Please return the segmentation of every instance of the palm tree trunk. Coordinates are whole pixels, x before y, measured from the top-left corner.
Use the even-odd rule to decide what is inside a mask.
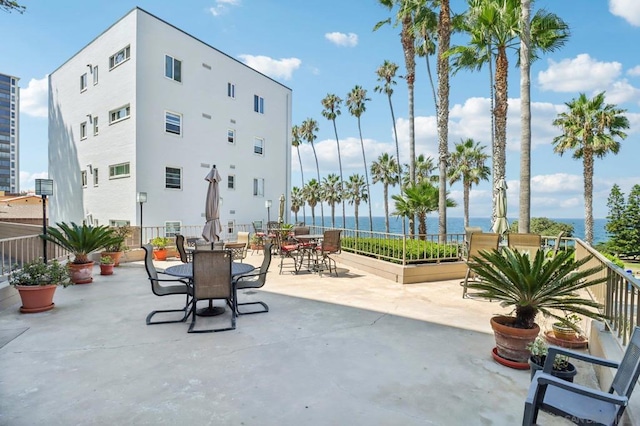
[[[385,225],[386,233],[390,232],[389,218],[388,203],[388,184],[385,183],[383,186],[384,203],[385,217]]]
[[[296,146],[298,158],[299,158],[299,161],[301,173],[301,178],[302,184],[301,189],[304,188],[304,177],[302,165],[301,154],[300,156],[299,146]],[[306,224],[306,210],[305,203],[302,204],[303,214],[303,219]]]
[[[594,163],[592,148],[588,146],[586,141],[582,143],[584,148],[583,155],[584,177],[584,188],[585,210],[585,240],[590,246],[593,242],[593,185]]]
[[[315,206],[311,206],[312,222],[313,226],[315,226]]]
[[[395,116],[393,106],[392,107],[391,95],[388,95],[388,98],[392,120],[396,149],[397,171],[398,184],[400,189],[400,195],[402,196],[403,192],[401,170],[401,166],[399,150],[399,145],[396,124]],[[406,223],[403,217],[402,221],[403,231],[403,235],[406,235]]]
[[[332,201],[331,204],[331,211],[332,223],[332,227],[335,228],[335,202]]]
[[[318,183],[320,183],[321,182],[320,177],[318,161],[316,153],[315,146],[312,142],[311,145],[313,150],[316,166]],[[323,206],[323,202],[324,201],[320,200],[321,214],[321,222],[323,228],[324,226],[324,219]]]
[[[531,176],[531,116],[530,93],[530,8],[531,0],[521,0],[521,29],[520,67],[521,85],[520,89],[521,95],[521,150],[520,173],[520,192],[519,209],[518,232],[527,234],[530,230],[530,206],[531,198],[530,194]]]
[[[418,231],[420,240],[426,240],[427,227],[426,226],[426,214],[422,213],[417,214],[419,222],[419,227]]]
[[[359,202],[354,202],[354,206],[355,222],[355,227],[357,231],[359,228],[359,218],[358,214],[359,208]]]
[[[337,149],[339,162],[340,176],[340,187],[341,193],[344,189],[343,171],[342,169],[341,156],[339,140],[337,132],[337,127],[334,119],[332,120],[336,139]],[[346,222],[345,204],[344,200],[341,202],[342,206],[342,228],[346,228]],[[333,225],[335,228],[335,223]]]
[[[508,86],[507,82],[508,72],[508,61],[505,47],[499,47],[498,54],[496,60],[496,71],[495,78],[496,82],[495,95],[495,108],[494,112],[495,120],[495,143],[493,149],[493,195],[492,199],[495,207],[498,192],[498,182],[505,177],[506,161],[505,157],[506,145],[506,132],[508,101]],[[491,223],[495,223],[495,208],[494,209],[494,216]]]
[[[361,128],[361,124],[360,117],[358,117],[358,126],[361,144],[363,158],[365,177],[367,189],[368,197],[369,197],[367,202],[368,206],[369,214],[369,218],[370,232],[374,231],[373,230],[372,221],[371,198],[370,186],[369,182],[368,171],[365,152],[364,144],[362,136]]]
[[[464,226],[467,227],[469,226],[469,201],[470,189],[471,185],[469,181],[465,180],[463,180],[463,193],[464,215]]]
[[[450,18],[449,0],[441,0],[438,30],[438,62],[437,66],[438,82],[438,97],[437,120],[439,147],[439,204],[438,208],[439,212],[439,239],[441,243],[446,243],[447,202],[446,198],[448,146],[449,91],[449,60],[444,54],[449,50],[450,44],[451,25]]]

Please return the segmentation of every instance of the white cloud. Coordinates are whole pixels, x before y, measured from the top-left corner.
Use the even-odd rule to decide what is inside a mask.
[[[626,79],[622,79],[622,80],[614,82],[611,86],[606,92],[606,97],[605,99],[607,103],[618,104],[627,102],[640,101],[640,89],[633,87]]]
[[[542,90],[546,90],[558,92],[575,92],[595,90],[603,90],[610,86],[620,74],[623,66],[618,62],[600,62],[592,58],[587,54],[580,54],[572,59],[565,59],[559,62],[556,62],[550,59],[548,62],[549,66],[546,70],[538,73],[538,81],[541,86]]]
[[[623,18],[629,23],[634,26],[640,26],[640,2],[637,0],[609,0],[609,9],[612,14]]]
[[[209,12],[215,17],[219,16],[227,12],[230,6],[240,6],[240,0],[216,0],[215,6],[209,8]]]
[[[41,79],[32,79],[30,80],[27,88],[22,88],[20,92],[20,110],[25,114],[36,117],[42,117],[46,118],[48,115],[48,75]]]
[[[279,60],[264,56],[259,55],[257,56],[245,54],[237,55],[244,63],[258,71],[263,73],[273,78],[281,78],[285,80],[290,80],[293,72],[299,68],[301,64],[301,60],[297,58],[284,58]]]
[[[543,175],[538,175],[531,178],[531,188],[533,193],[538,194],[557,194],[555,195],[579,192],[583,189],[583,177],[579,175],[573,175],[565,173],[555,173],[557,174]]]
[[[34,190],[35,186],[35,179],[48,179],[48,171],[36,172],[20,171],[20,187],[21,191],[25,191]]]
[[[634,77],[640,76],[640,65],[638,65],[632,68],[627,71],[627,75]]]
[[[335,45],[345,47],[353,47],[357,46],[358,42],[358,38],[357,34],[353,33],[349,33],[347,34],[338,32],[325,33],[325,38]]]

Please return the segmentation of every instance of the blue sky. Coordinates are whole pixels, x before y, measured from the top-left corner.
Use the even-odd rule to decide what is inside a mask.
[[[395,153],[390,113],[386,97],[373,91],[377,84],[375,70],[387,59],[400,65],[399,75],[405,74],[398,27],[386,26],[373,33],[373,26],[391,14],[375,0],[307,0],[193,0],[182,2],[162,0],[62,1],[19,1],[28,8],[23,15],[0,13],[0,72],[21,77],[21,189],[31,189],[35,178],[47,176],[47,75],[136,5],[277,80],[293,89],[293,125],[311,116],[320,123],[316,147],[322,176],[338,172],[336,147],[332,124],[322,116],[320,100],[330,92],[344,98],[356,84],[365,87],[370,99],[361,120],[368,165],[384,152]],[[606,217],[606,200],[613,183],[620,185],[625,195],[640,179],[640,56],[635,53],[640,42],[640,2],[636,0],[537,0],[533,10],[544,8],[560,16],[571,26],[571,37],[564,47],[532,64],[532,217],[575,218],[584,216],[582,165],[568,154],[561,157],[553,153],[551,141],[560,132],[550,124],[566,103],[583,92],[590,96],[605,89],[607,101],[627,110],[631,126],[619,154],[596,160],[594,187],[594,216]],[[463,72],[451,77],[449,148],[462,139],[470,137],[490,145],[489,78],[486,72]],[[519,76],[515,54],[510,52],[507,174],[510,217],[517,219],[520,127]],[[438,150],[433,103],[423,58],[417,58],[415,104],[416,126],[416,152],[435,157]],[[356,119],[344,108],[337,122],[345,178],[354,173],[364,173]],[[393,98],[403,163],[408,161],[407,97],[405,80],[398,78]],[[491,211],[490,183],[486,182],[471,191],[471,216],[488,217]],[[316,177],[315,164],[310,145],[301,146],[305,179]],[[460,182],[448,188],[460,206],[449,210],[449,217],[462,216],[462,188]],[[373,215],[383,215],[382,188],[376,185],[372,187]],[[300,186],[300,168],[294,151],[292,167],[292,184]],[[451,0],[453,12],[462,12],[466,1]],[[464,44],[464,38],[455,37],[452,44]]]

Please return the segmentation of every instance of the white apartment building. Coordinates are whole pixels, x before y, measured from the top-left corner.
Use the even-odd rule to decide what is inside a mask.
[[[265,200],[272,200],[276,211],[280,194],[290,194],[290,147],[292,90],[140,8],[134,8],[49,75],[49,178],[54,179],[54,195],[50,199],[50,222],[71,221],[103,225],[128,224],[139,227],[141,218],[136,193],[145,192],[148,200],[143,204],[143,226],[167,226],[169,230],[188,225],[204,225],[205,200],[208,184],[204,178],[215,164],[222,178],[220,220],[224,231],[235,224],[248,224],[256,220],[266,220]]]
[[[14,76],[0,73],[0,191],[15,194],[19,193],[19,142],[20,138],[19,127],[20,97],[20,93],[18,85],[19,78]]]

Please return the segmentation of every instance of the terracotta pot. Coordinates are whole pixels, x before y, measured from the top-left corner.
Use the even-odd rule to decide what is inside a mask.
[[[93,279],[92,275],[94,263],[92,260],[91,262],[82,264],[69,263],[68,266],[70,270],[71,280],[74,284],[81,284],[92,283]]]
[[[119,266],[120,259],[124,252],[120,251],[121,252],[102,252],[100,256],[109,257],[114,261],[114,266]]]
[[[496,316],[491,319],[491,325],[495,336],[497,352],[500,357],[513,361],[526,364],[530,356],[530,350],[526,348],[529,343],[533,342],[540,332],[539,326],[536,323],[534,329],[526,329],[516,328],[510,325],[515,324],[515,318],[506,316]]]
[[[53,298],[57,285],[47,285],[45,286],[16,286],[22,301],[22,305],[19,312],[26,313],[34,313],[48,311],[54,307]]]
[[[167,249],[154,249],[153,252],[154,259],[160,261],[165,261],[167,257]]]
[[[104,275],[112,275],[115,264],[100,264],[101,273],[99,274]]]
[[[557,339],[568,341],[576,340],[576,331],[571,328],[558,323],[553,323],[552,327],[554,335]]]

